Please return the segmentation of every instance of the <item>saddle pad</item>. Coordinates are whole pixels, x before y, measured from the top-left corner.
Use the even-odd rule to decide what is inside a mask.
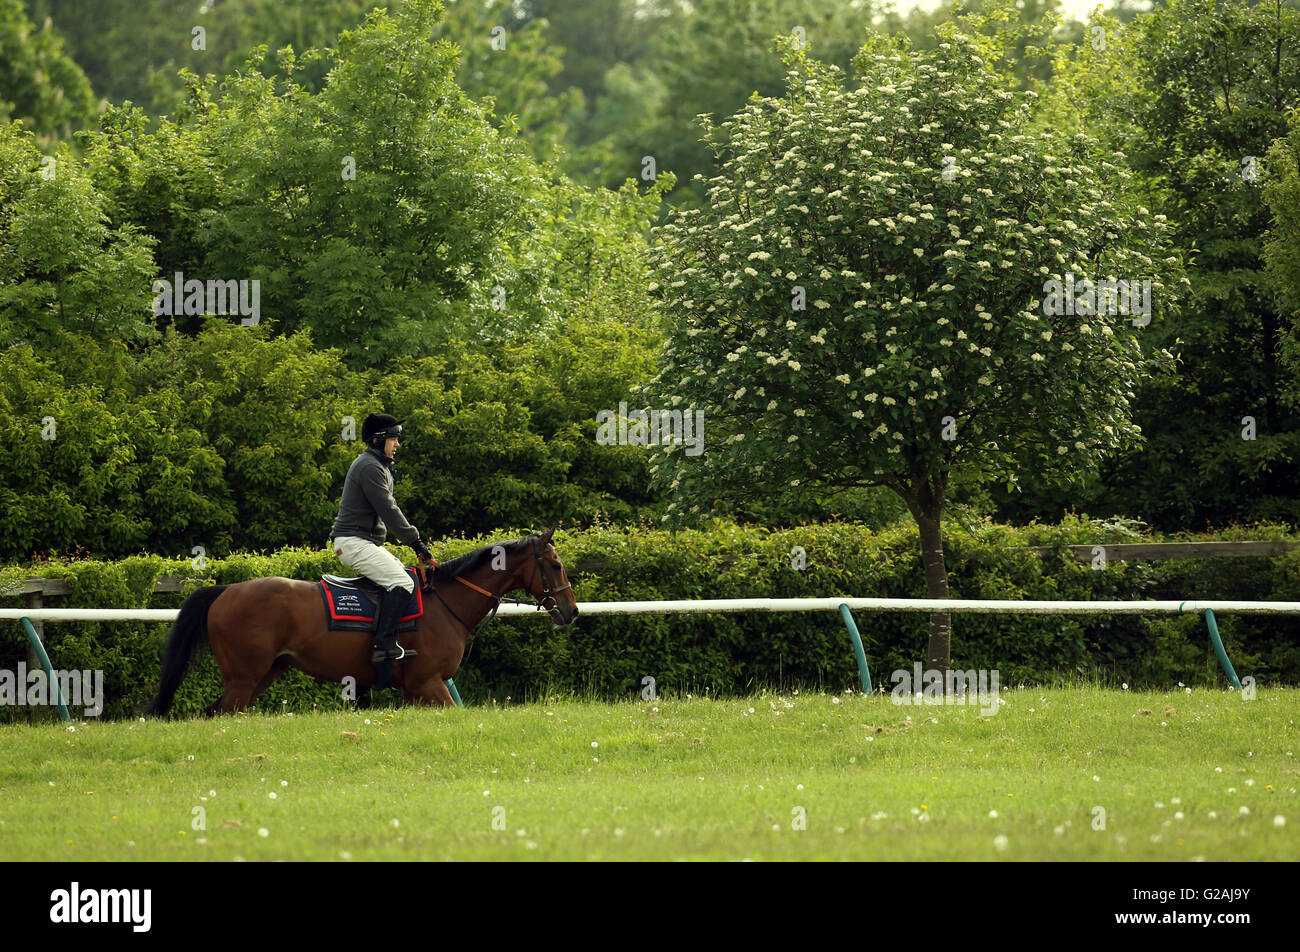
[[[373,632],[376,628],[376,617],[379,605],[369,592],[358,587],[342,585],[322,580],[320,586],[328,621],[328,630],[367,631]],[[406,572],[415,580],[414,590],[397,627],[397,632],[409,632],[415,630],[418,619],[423,613],[422,593],[413,569],[407,567]],[[381,594],[375,589],[376,597],[382,598]]]

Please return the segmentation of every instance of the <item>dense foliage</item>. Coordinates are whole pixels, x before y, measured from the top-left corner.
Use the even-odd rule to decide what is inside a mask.
[[[182,554],[201,544],[211,554],[323,542],[335,516],[348,465],[360,451],[360,421],[378,405],[408,420],[408,436],[396,469],[398,505],[425,535],[484,531],[520,521],[586,523],[599,518],[630,520],[652,504],[646,489],[645,461],[635,447],[598,445],[593,439],[592,406],[613,405],[632,382],[647,374],[652,353],[641,330],[612,322],[572,322],[564,334],[545,340],[521,340],[490,356],[459,346],[384,374],[347,371],[337,352],[316,352],[304,334],[283,338],[216,319],[196,339],[173,333],[144,357],[85,344],[80,357],[96,360],[97,384],[80,383],[84,371],[71,353],[66,364],[21,345],[0,353],[0,475],[0,559],[15,560],[53,552],[111,557],[144,552]]]

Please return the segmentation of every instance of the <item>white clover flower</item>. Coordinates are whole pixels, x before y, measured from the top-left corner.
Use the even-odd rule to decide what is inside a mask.
[[[847,374],[839,374],[834,379],[842,384],[847,385],[851,382],[851,377]]]
[[[767,405],[766,409],[769,411],[775,410],[778,404],[776,400],[771,400]]]
[[[881,399],[882,405],[896,405],[897,401],[893,398],[888,396]]]
[[[852,412],[851,416],[858,419],[863,419],[864,415],[863,411],[859,410],[856,410]]]
[[[864,398],[867,402],[874,402],[878,399],[878,394],[873,392],[865,395]]]
[[[797,361],[788,361],[788,365],[791,370],[798,371],[801,369],[801,364]]]
[[[830,307],[829,303],[823,299],[818,299],[813,302],[814,307],[821,309],[826,309]]]
[[[806,415],[806,411],[802,408],[794,409],[794,415],[798,417],[803,417]]]
[[[757,276],[758,272],[754,268],[750,267],[746,267],[744,270],[744,273],[750,276]]]

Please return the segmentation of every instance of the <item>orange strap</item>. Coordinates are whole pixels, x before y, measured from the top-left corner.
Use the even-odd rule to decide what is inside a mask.
[[[497,597],[490,592],[470,582],[463,578],[458,577],[457,580],[472,589],[490,598],[494,599]]]
[[[456,580],[487,597],[495,599],[497,597],[490,592],[459,576]],[[418,576],[420,580],[421,588],[425,588],[429,584],[425,574],[424,565],[425,559],[419,559],[415,568]],[[430,556],[427,560],[436,569],[440,564]]]

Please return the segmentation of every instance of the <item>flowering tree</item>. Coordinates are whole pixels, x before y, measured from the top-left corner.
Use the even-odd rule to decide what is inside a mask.
[[[723,172],[710,182],[708,209],[681,212],[661,231],[655,264],[669,331],[661,372],[642,392],[662,407],[703,407],[708,435],[703,454],[689,457],[671,443],[657,448],[651,471],[671,489],[674,522],[725,505],[725,500],[786,487],[888,487],[902,497],[919,526],[929,597],[948,597],[940,524],[953,470],[1013,483],[1027,467],[1064,478],[1095,472],[1099,457],[1139,437],[1128,410],[1136,381],[1171,360],[1167,352],[1143,353],[1142,329],[1165,314],[1169,289],[1182,283],[1179,260],[1162,256],[1163,219],[1138,206],[1125,187],[1126,173],[1088,137],[1033,129],[1033,93],[1019,93],[996,63],[996,37],[966,35],[946,25],[935,50],[917,51],[898,41],[873,39],[854,60],[861,87],[845,91],[838,72],[785,45],[789,94],[780,100],[755,98],[737,117],[705,131]],[[951,656],[948,614],[932,614],[929,666],[946,671]],[[1150,281],[1150,313],[1099,287],[1107,281]]]

